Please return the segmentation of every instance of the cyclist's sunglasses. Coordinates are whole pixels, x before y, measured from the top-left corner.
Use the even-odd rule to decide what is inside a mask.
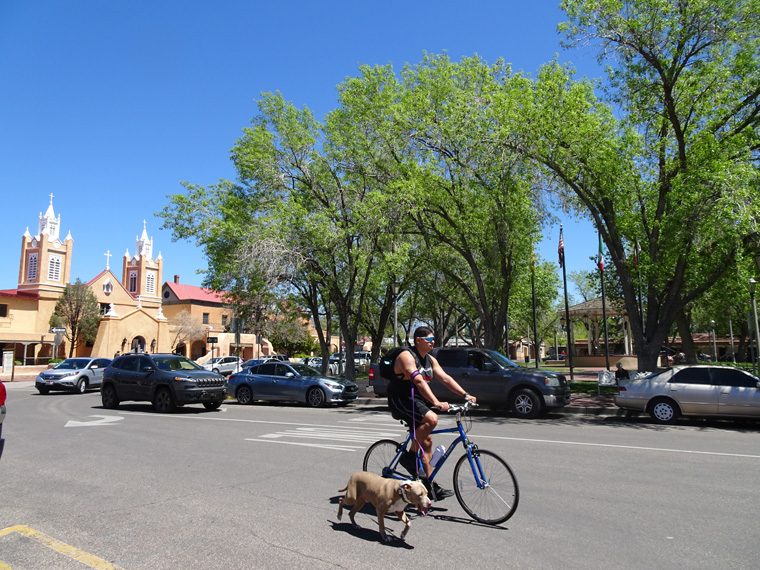
[[[433,342],[435,339],[435,337],[433,336],[429,336],[425,337],[418,337],[429,342]]]

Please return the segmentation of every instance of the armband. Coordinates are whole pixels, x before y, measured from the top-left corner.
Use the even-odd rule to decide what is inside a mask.
[[[419,370],[416,370],[411,374],[410,379],[411,380],[413,380],[417,375],[421,374]]]

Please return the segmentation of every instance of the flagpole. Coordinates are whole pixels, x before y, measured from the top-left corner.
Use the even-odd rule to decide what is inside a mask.
[[[559,255],[559,260],[563,275],[565,314],[565,321],[567,325],[567,355],[570,373],[570,378],[571,382],[574,381],[573,360],[572,327],[569,314],[569,309],[567,289],[566,265],[564,262],[564,252],[563,229],[562,225],[560,225],[560,240],[558,249]]]
[[[604,276],[604,264],[602,252],[602,239],[600,231],[599,234],[599,250],[597,262],[600,272],[601,288],[602,298],[603,318],[605,342],[605,347],[606,369],[610,371],[609,350],[609,345],[608,328],[606,310],[606,300]]]
[[[645,327],[645,321],[643,309],[643,299],[641,291],[641,271],[639,263],[639,254],[641,250],[637,240],[635,240],[634,251],[634,259],[637,271],[638,277],[638,283],[637,281],[639,304],[640,315],[642,334],[643,338]]]
[[[535,275],[535,257],[533,249],[531,255],[531,273],[532,295],[533,324],[534,338],[534,354],[535,368],[539,368],[539,360],[540,358],[539,353],[537,328],[536,305]]]

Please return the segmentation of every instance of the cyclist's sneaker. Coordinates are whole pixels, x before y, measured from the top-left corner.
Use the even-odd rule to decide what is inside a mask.
[[[454,495],[454,492],[451,490],[442,488],[437,482],[433,481],[431,486],[432,488],[432,499],[435,501],[439,501]]]
[[[401,454],[399,462],[411,475],[417,475],[417,458],[415,453],[411,451],[406,451]]]
[[[425,476],[419,478],[424,485],[428,492],[429,497],[433,501],[439,501],[451,496],[455,493],[450,490],[442,488],[439,484],[435,481],[431,483]]]

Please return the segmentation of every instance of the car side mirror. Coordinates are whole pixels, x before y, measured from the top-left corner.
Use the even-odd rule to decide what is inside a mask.
[[[488,372],[492,372],[498,370],[498,369],[497,365],[493,362],[486,362],[485,364],[484,362],[483,370]]]
[[[759,390],[760,388],[760,380],[759,379],[756,386]]]
[[[142,369],[143,372],[148,373],[152,373],[155,371],[154,367],[150,366],[147,366]]]
[[[295,374],[291,372],[287,372],[285,375],[285,377],[291,378],[295,377]]]

